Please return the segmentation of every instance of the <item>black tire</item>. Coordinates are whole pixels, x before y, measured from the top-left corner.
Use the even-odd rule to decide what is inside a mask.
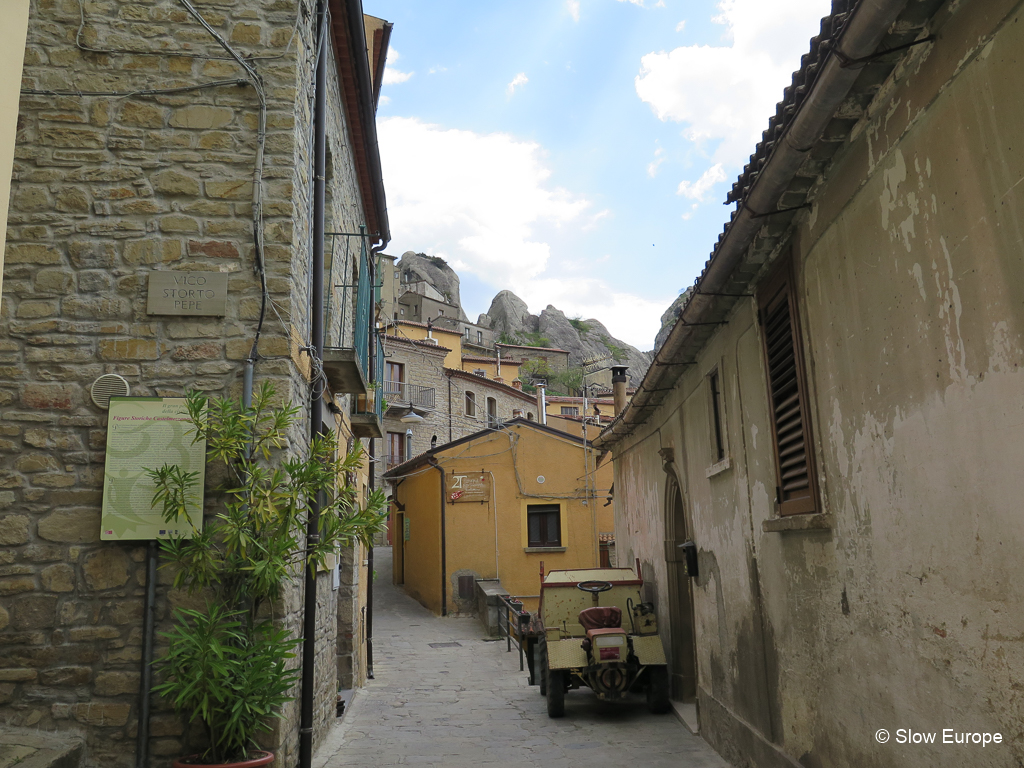
[[[548,715],[552,718],[558,718],[564,716],[565,678],[566,672],[562,670],[548,670],[547,675],[546,698]]]
[[[671,710],[669,691],[669,679],[666,666],[651,666],[648,671],[647,702],[649,710],[652,714],[665,714]]]

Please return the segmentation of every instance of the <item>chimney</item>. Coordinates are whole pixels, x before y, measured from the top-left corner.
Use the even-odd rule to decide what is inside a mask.
[[[541,424],[546,425],[546,407],[545,390],[546,384],[542,383],[537,383],[537,395],[538,419]]]
[[[628,377],[626,374],[627,366],[612,366],[612,379],[613,397],[615,416],[618,416],[625,408],[627,404],[627,391]]]
[[[514,388],[521,391],[522,389],[522,381],[517,378],[518,379],[513,379],[512,384],[513,388]]]

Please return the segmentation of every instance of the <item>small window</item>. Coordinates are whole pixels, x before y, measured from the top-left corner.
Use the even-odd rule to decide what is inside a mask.
[[[465,392],[465,415],[471,417],[476,417],[476,404],[475,393],[471,392]]]
[[[488,427],[494,427],[498,425],[496,398],[488,397],[486,401],[487,415],[487,423]]]
[[[579,416],[579,407],[575,406],[561,406],[560,411],[561,415],[570,416]]]
[[[486,371],[483,369],[476,369],[472,372],[476,375],[482,377],[486,377]]]
[[[479,344],[483,344],[483,335],[482,331],[477,330],[477,340]]]
[[[534,415],[532,412],[528,412],[527,415],[527,420],[530,421],[534,421]]]
[[[404,315],[404,308],[401,308],[400,311],[400,313],[403,317]]]
[[[438,310],[438,314],[437,316],[439,317],[444,315],[444,311],[442,310]]]
[[[811,513],[818,511],[818,504],[807,389],[791,263],[787,256],[786,262],[757,288],[763,353],[766,369],[777,484],[776,496],[780,515]]]
[[[528,547],[561,547],[560,514],[560,508],[558,504],[552,505],[527,505],[528,541]]]
[[[712,419],[712,433],[714,449],[713,456],[715,462],[723,461],[726,454],[723,433],[721,393],[719,371],[715,370],[708,377],[710,392]]]
[[[398,465],[404,462],[406,457],[406,437],[404,433],[388,432],[388,449],[386,458],[386,462],[388,469]]]
[[[464,328],[464,336],[466,341],[470,341],[471,335],[471,331],[469,327]]]

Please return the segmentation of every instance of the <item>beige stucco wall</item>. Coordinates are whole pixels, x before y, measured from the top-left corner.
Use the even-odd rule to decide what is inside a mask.
[[[7,219],[17,126],[21,79],[28,22],[29,0],[0,0],[0,19],[4,20],[0,27],[0,291],[3,284],[2,269],[6,238]]]
[[[765,533],[761,523],[774,515],[774,468],[755,306],[743,300],[649,422],[615,448],[618,552],[643,560],[662,615],[668,614],[663,448],[674,449],[693,537],[700,549],[700,575],[694,584],[701,733],[729,758],[761,765],[871,766],[1018,766],[1024,757],[1024,645],[1024,571],[1018,554],[1024,545],[1021,423],[1024,419],[1024,233],[1020,224],[1024,209],[1024,105],[1019,97],[1024,28],[1018,3],[977,0],[948,7],[936,20],[937,43],[917,49],[886,83],[814,196],[816,207],[800,218],[793,242],[822,506],[834,518],[830,530]],[[711,429],[705,373],[717,364],[722,376],[730,468],[709,477]],[[1001,732],[1004,743],[995,747],[895,744],[898,728]],[[882,746],[873,739],[876,729],[889,728],[894,741]]]

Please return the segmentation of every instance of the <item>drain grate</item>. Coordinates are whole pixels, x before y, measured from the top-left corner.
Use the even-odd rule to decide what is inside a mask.
[[[429,643],[428,645],[432,648],[439,648],[462,647],[460,642],[439,642],[437,643]]]

